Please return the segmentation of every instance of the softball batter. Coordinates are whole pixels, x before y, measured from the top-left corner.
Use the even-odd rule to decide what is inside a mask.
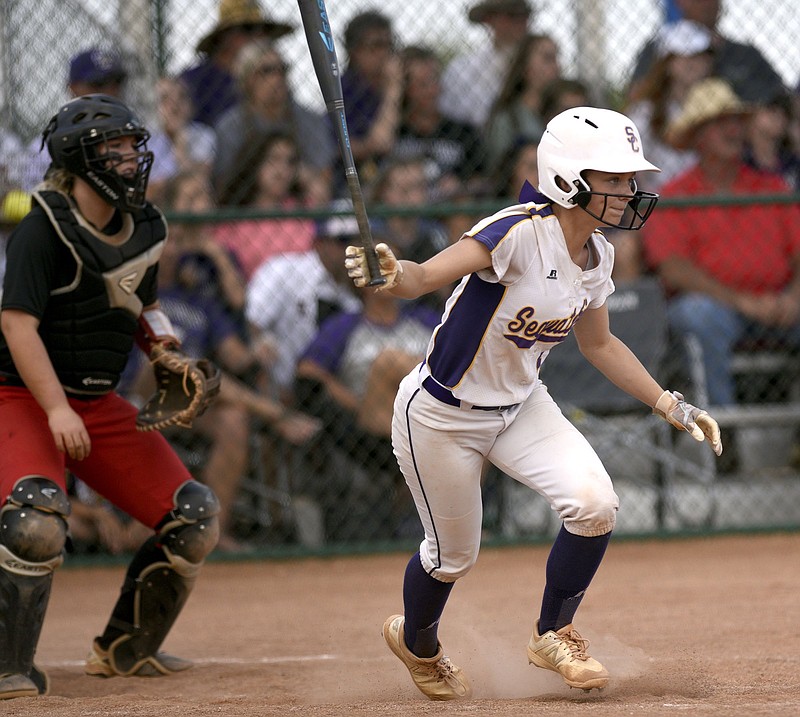
[[[606,686],[609,672],[586,652],[588,644],[573,626],[573,617],[603,557],[614,527],[618,501],[608,474],[586,439],[562,414],[537,375],[549,352],[573,330],[585,358],[621,389],[652,407],[656,414],[722,453],[718,425],[707,413],[685,402],[680,394],[664,390],[623,343],[610,333],[606,299],[614,290],[611,274],[615,252],[596,227],[604,225],[635,231],[645,223],[659,197],[636,189],[635,172],[660,170],[645,159],[638,130],[628,117],[609,110],[582,106],[562,113],[549,122],[538,149],[539,189],[527,186],[521,202],[479,222],[457,242],[423,264],[397,260],[386,245],[378,245],[381,273],[388,279],[383,289],[410,300],[461,279],[447,303],[424,360],[402,381],[394,404],[393,447],[424,526],[425,538],[406,568],[403,592],[405,614],[388,617],[382,632],[391,651],[407,666],[417,687],[432,700],[469,697],[471,690],[467,675],[446,656],[437,636],[439,621],[455,580],[467,574],[477,560],[482,526],[481,475],[485,459],[545,497],[563,522],[548,557],[542,605],[527,648],[529,663],[559,673],[568,685],[588,690]],[[364,249],[348,246],[345,264],[357,287],[366,284]]]

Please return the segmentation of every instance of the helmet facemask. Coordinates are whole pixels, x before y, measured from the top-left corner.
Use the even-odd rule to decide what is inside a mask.
[[[147,150],[147,142],[150,134],[146,131],[139,131],[128,133],[123,129],[97,133],[81,138],[80,143],[83,160],[83,169],[75,172],[91,185],[94,190],[110,204],[124,210],[142,208],[145,204],[147,184],[154,157],[152,152]],[[135,151],[123,154],[108,149],[108,141],[123,136],[133,136]],[[136,159],[136,168],[134,172],[122,174],[116,168],[132,159]]]
[[[138,209],[145,205],[148,180],[154,154],[146,149],[150,134],[125,104],[115,97],[95,94],[75,98],[62,107],[43,131],[42,144],[46,144],[52,160],[52,167],[63,169],[87,182],[97,194],[110,204],[122,210]],[[121,137],[133,137],[133,151],[123,155],[110,149],[110,143]],[[124,174],[117,171],[121,164],[129,164],[132,159],[136,161],[135,170],[129,171],[126,166]]]
[[[660,195],[638,190],[635,180],[631,180],[633,195],[593,192],[585,179],[581,178],[585,189],[580,189],[572,198],[572,202],[604,225],[623,230],[638,230],[642,228],[657,204]],[[621,198],[627,200],[627,205],[620,219],[617,223],[610,222],[605,216],[610,198]],[[597,214],[589,209],[589,205],[593,196],[600,196],[604,198],[603,209]],[[575,185],[580,186],[576,180]]]

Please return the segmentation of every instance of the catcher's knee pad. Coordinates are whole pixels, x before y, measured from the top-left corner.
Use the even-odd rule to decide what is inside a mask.
[[[61,561],[61,555],[66,541],[67,529],[66,519],[70,511],[69,501],[63,490],[51,480],[41,476],[28,476],[17,481],[0,513],[0,547],[13,554],[21,564],[15,566],[4,559],[0,564],[6,570],[36,575],[51,572]],[[32,564],[42,564],[40,569]]]
[[[122,595],[134,591],[132,623],[116,621],[116,626],[125,632],[110,644],[107,655],[110,675],[142,675],[165,674],[174,670],[156,653],[180,613],[193,587],[204,558],[215,547],[219,533],[218,520],[219,504],[212,491],[200,483],[191,481],[182,485],[175,494],[175,507],[165,518],[157,536],[142,547],[134,560],[134,564],[144,565],[137,574],[129,574]],[[160,550],[154,548],[158,543]]]
[[[29,476],[17,481],[6,503],[0,511],[0,674],[20,674],[28,678],[40,694],[47,693],[47,675],[32,663],[49,599],[53,572],[62,562],[67,530],[66,518],[69,513],[69,502],[63,490],[51,480],[40,476]]]
[[[214,549],[219,537],[219,527],[218,516],[220,509],[219,503],[213,492],[206,486],[196,481],[187,481],[176,491],[174,499],[175,507],[165,518],[159,531],[162,544],[172,555],[191,563],[199,563]]]

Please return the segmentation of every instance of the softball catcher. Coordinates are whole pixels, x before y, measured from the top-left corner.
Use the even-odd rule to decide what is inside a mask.
[[[377,246],[385,289],[409,300],[459,280],[430,342],[425,360],[402,380],[394,405],[392,444],[426,532],[419,550],[408,563],[403,585],[404,615],[389,616],[382,629],[387,645],[408,669],[417,687],[432,700],[470,697],[471,687],[466,674],[446,656],[436,633],[453,584],[473,567],[478,555],[482,525],[481,476],[485,460],[545,497],[563,521],[548,558],[542,606],[526,648],[530,664],[559,673],[568,685],[588,690],[606,686],[609,672],[588,653],[588,643],[575,628],[572,620],[601,562],[615,524],[618,501],[609,476],[591,446],[561,412],[538,377],[546,357],[573,329],[585,358],[624,391],[651,406],[656,414],[700,441],[708,440],[718,456],[722,451],[717,423],[705,412],[685,402],[681,395],[663,389],[621,341],[610,333],[606,299],[612,292],[613,247],[597,228],[604,225],[632,231],[642,228],[659,196],[636,190],[635,173],[659,170],[645,159],[638,130],[628,117],[609,110],[583,107],[567,110],[550,121],[538,149],[539,189],[526,185],[519,203],[479,222],[457,242],[423,264],[397,260],[385,244]],[[365,284],[364,249],[348,246],[345,264],[357,287]]]
[[[135,340],[160,364],[165,350],[179,355],[178,343],[156,298],[156,268],[166,235],[165,219],[144,197],[153,156],[147,149],[148,132],[122,102],[106,95],[86,95],[63,105],[42,134],[53,164],[34,196],[34,207],[9,238],[0,323],[0,500],[0,699],[47,694],[48,678],[33,662],[56,569],[62,563],[69,511],[64,470],[69,470],[118,507],[154,530],[134,556],[108,623],[93,644],[84,670],[92,676],[159,676],[186,669],[193,663],[158,651],[190,593],[204,559],[217,541],[217,499],[207,487],[195,482],[159,432],[137,430],[137,409],[114,392]],[[196,390],[214,396],[216,372],[205,365],[185,400],[200,412],[207,398],[196,399]],[[143,428],[170,417],[164,415],[169,401],[139,418]],[[184,362],[184,377],[194,375],[196,367]],[[191,416],[181,412],[178,423],[191,423]]]

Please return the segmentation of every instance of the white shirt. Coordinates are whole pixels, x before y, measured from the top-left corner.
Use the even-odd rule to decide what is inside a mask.
[[[276,362],[273,367],[273,379],[282,388],[291,387],[295,376],[297,360],[317,332],[319,301],[340,305],[345,310],[354,312],[360,310],[361,302],[350,289],[337,283],[323,265],[316,250],[306,252],[281,255],[268,259],[256,270],[248,284],[246,299],[246,319],[265,334],[274,336],[278,355]]]
[[[491,44],[467,54],[463,54],[451,60],[445,69],[442,78],[442,93],[440,99],[440,109],[444,115],[479,128],[484,126],[505,79],[511,51],[496,50]]]
[[[440,384],[450,389],[455,397],[476,405],[507,405],[523,402],[539,382],[539,370],[551,349],[564,340],[585,309],[600,307],[614,290],[611,274],[614,257],[613,247],[599,231],[590,238],[598,263],[585,272],[571,260],[560,224],[553,213],[551,203],[530,203],[507,208],[483,220],[464,235],[483,242],[491,250],[492,268],[464,277],[447,302],[442,321],[434,332],[420,376],[420,382],[430,374]]]

